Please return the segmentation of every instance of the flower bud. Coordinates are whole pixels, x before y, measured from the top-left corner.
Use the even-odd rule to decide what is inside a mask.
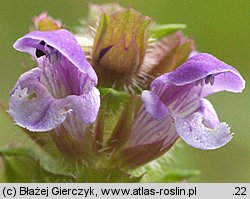
[[[99,23],[98,29],[94,39],[93,60],[93,66],[97,72],[99,76],[102,76],[100,84],[106,86],[113,85],[115,81],[116,83],[129,81],[130,77],[137,72],[140,66],[144,56],[148,37],[148,32],[147,27],[149,26],[151,19],[142,15],[136,11],[130,8],[118,11],[111,14],[104,13],[101,17]]]
[[[185,36],[182,32],[178,31],[173,33],[162,38],[161,40],[157,41],[153,47],[147,51],[144,61],[141,68],[144,72],[154,77],[157,77],[165,73],[166,73],[170,72],[174,70],[179,66],[186,61],[190,54],[195,48],[193,40]]]
[[[56,20],[49,16],[47,12],[44,12],[39,15],[40,16],[35,16],[33,19],[34,28],[35,30],[46,31],[58,30],[63,28],[63,26],[61,22]]]
[[[102,5],[96,4],[91,4],[89,5],[89,9],[88,14],[86,18],[86,23],[87,25],[92,27],[96,27],[97,24],[98,26],[97,19],[101,16],[103,12],[109,14],[111,14],[120,10],[124,10],[123,9],[119,4],[112,3],[108,3],[106,4],[100,4]],[[102,11],[101,13],[99,12]]]

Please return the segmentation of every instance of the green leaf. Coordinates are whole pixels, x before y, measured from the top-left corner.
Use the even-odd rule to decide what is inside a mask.
[[[115,151],[119,149],[125,144],[128,139],[130,135],[132,124],[134,119],[136,103],[135,104],[135,99],[131,98],[126,104],[121,114],[120,115],[118,120],[113,130],[109,140],[106,146],[108,147],[110,152],[115,150]]]
[[[174,168],[171,165],[172,154],[173,149],[168,152],[168,153],[153,161],[149,163],[144,166],[138,168],[131,171],[132,176],[143,176],[140,182],[180,182],[184,180],[187,180],[195,176],[200,175],[200,171],[196,170],[188,170],[184,169]]]
[[[66,182],[70,182],[74,180],[73,174],[70,172],[74,171],[71,166],[68,165],[66,161],[62,162],[55,158],[50,156],[46,153],[41,150],[41,152],[33,148],[27,148],[15,147],[17,148],[11,147],[0,148],[0,155],[3,159],[4,166],[5,170],[5,179],[9,182]],[[27,171],[27,167],[29,168]]]
[[[116,168],[109,168],[111,169],[103,168],[85,167],[85,168],[82,173],[81,176],[78,181],[80,182],[91,183],[116,183],[114,182],[121,183],[125,183],[123,182],[130,183],[139,182],[141,178],[141,176],[136,177],[129,174]]]
[[[99,90],[101,94],[101,96],[105,96],[109,94],[115,97],[121,98],[122,97],[127,97],[125,98],[129,97],[129,94],[126,92],[118,91],[112,88],[106,88],[100,87]]]
[[[103,121],[105,125],[104,124],[103,135],[103,143],[107,143],[105,142],[109,140],[111,134],[114,129],[116,124],[118,121],[124,107],[128,102],[131,96],[128,93],[121,91],[116,90],[112,88],[98,87],[100,88],[98,88],[101,94],[101,99],[102,105],[103,107],[105,103],[105,110],[102,110],[102,106],[101,111],[99,114],[103,112],[105,114],[104,121]]]
[[[53,173],[44,169],[39,162],[35,160],[28,157],[22,156],[21,157],[15,156],[8,156],[3,159],[4,167],[4,174],[5,182],[18,182],[16,183],[24,182],[28,183],[29,182],[74,182],[75,178],[72,176]]]
[[[103,98],[107,98],[107,107],[114,111],[117,110],[121,107],[121,103],[126,103],[130,97],[130,95],[128,93],[121,91],[116,90],[112,88],[105,88],[101,87],[99,88],[98,88],[101,94],[102,99]]]
[[[189,179],[195,176],[200,175],[200,171],[196,170],[186,170],[182,169],[168,168],[168,170],[163,173],[158,173],[157,175],[153,176],[151,176],[151,178],[150,182],[181,182],[181,181]]]
[[[20,183],[25,182],[31,182],[32,180],[32,175],[34,175],[34,162],[29,158],[23,156],[21,157],[7,156],[3,158],[4,170],[4,182]]]
[[[56,182],[60,183],[65,182],[75,182],[76,179],[75,176],[71,175],[67,175],[61,174],[53,173],[41,167],[41,166],[38,161],[36,165],[36,174],[32,179],[33,182]]]
[[[167,35],[173,32],[187,28],[186,27],[186,25],[182,24],[164,24],[162,25],[155,25],[155,26],[151,28],[150,33],[150,38],[154,38],[152,39],[158,40]]]
[[[3,147],[4,148],[0,148],[0,156],[11,156],[15,155],[20,156],[29,156],[29,152],[28,149],[24,148],[17,148]]]

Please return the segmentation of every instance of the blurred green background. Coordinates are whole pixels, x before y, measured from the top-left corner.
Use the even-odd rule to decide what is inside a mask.
[[[250,1],[246,0],[237,1],[233,0],[213,0],[209,1],[201,0],[186,1],[174,0],[169,0],[103,1],[94,0],[90,1],[86,0],[20,0],[0,0],[0,100],[6,103],[8,102],[8,94],[14,85],[17,79],[23,71],[22,66],[25,64],[35,64],[31,60],[29,56],[18,52],[13,49],[12,45],[16,39],[22,36],[29,31],[32,17],[44,11],[48,11],[54,18],[59,19],[65,24],[67,29],[74,30],[75,26],[80,25],[79,20],[86,16],[89,3],[99,3],[116,2],[126,7],[130,5],[145,15],[150,16],[155,19],[157,23],[182,23],[187,24],[187,29],[183,30],[188,36],[195,39],[198,51],[211,53],[220,59],[233,66],[239,70],[248,83],[250,79]],[[200,176],[192,178],[192,182],[250,182],[250,122],[249,118],[250,108],[250,88],[247,83],[246,88],[242,94],[226,93],[219,93],[209,97],[216,109],[221,121],[225,121],[231,126],[232,132],[236,132],[233,139],[228,145],[220,149],[211,151],[203,151],[192,148],[183,143],[181,148],[176,148],[174,152],[174,158],[173,163],[177,168],[194,169],[198,169],[202,172]],[[24,138],[18,130],[7,117],[5,113],[0,112],[0,146],[3,146],[10,142]]]

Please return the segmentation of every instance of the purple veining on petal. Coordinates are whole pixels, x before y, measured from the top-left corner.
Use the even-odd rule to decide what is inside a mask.
[[[193,56],[178,68],[174,71],[163,75],[154,80],[151,85],[151,95],[157,95],[155,103],[148,103],[151,97],[147,96],[142,98],[147,111],[151,116],[155,118],[155,113],[147,110],[155,110],[159,109],[159,99],[169,110],[174,119],[177,132],[187,143],[197,148],[204,149],[212,149],[220,147],[226,144],[232,138],[229,129],[225,123],[220,123],[216,113],[209,101],[202,98],[205,97],[216,92],[222,91],[241,92],[245,86],[245,82],[237,70],[221,61],[209,54],[202,53]],[[164,113],[161,115],[157,115],[157,117],[166,117]]]
[[[143,145],[155,143],[163,139],[165,139],[162,146],[162,150],[163,150],[173,144],[173,142],[177,139],[178,135],[175,130],[175,128],[173,131],[173,126],[175,126],[173,122],[173,118],[169,115],[160,121],[158,120],[153,119],[151,115],[146,111],[144,106],[143,106],[138,113],[135,120],[132,125],[131,135],[130,136],[129,141],[125,147],[126,148]]]
[[[11,93],[10,100],[10,104],[9,113],[14,119],[17,124],[31,131],[48,131],[53,129],[57,127],[65,121],[64,125],[69,126],[66,124],[70,121],[66,119],[69,114],[74,114],[74,117],[78,118],[82,123],[86,125],[90,124],[94,122],[97,115],[100,104],[99,92],[95,87],[93,90],[78,96],[74,95],[70,95],[64,98],[60,99],[56,99],[50,94],[48,90],[40,81],[41,70],[38,67],[27,72],[20,77],[16,85]],[[66,128],[68,130],[73,134],[72,129]],[[29,98],[29,96],[35,94],[33,98]]]
[[[52,129],[56,127],[62,123],[66,118],[66,117],[72,110],[65,105],[60,102],[62,101],[57,101],[50,95],[45,86],[39,83],[39,78],[41,71],[39,68],[36,68],[23,74],[19,79],[16,85],[11,93],[9,106],[9,113],[14,119],[17,124],[32,131],[47,131]],[[30,100],[29,96],[35,93],[35,97]]]
[[[26,35],[17,41],[14,46],[21,51],[28,52],[33,55],[37,62],[38,67],[21,75],[10,95],[10,114],[17,124],[31,131],[48,131],[58,127],[61,123],[65,127],[72,136],[83,137],[85,126],[93,123],[97,116],[100,105],[100,92],[94,87],[97,82],[96,75],[91,67],[86,60],[82,51],[71,34],[65,30],[59,31],[41,32],[33,32]],[[37,55],[37,49],[41,51],[38,57]]]
[[[176,70],[170,73],[165,74],[154,80],[151,86],[152,91],[159,96],[163,103],[169,108],[179,113],[185,111],[190,104],[210,94],[224,90],[234,92],[241,92],[244,88],[245,82],[239,73],[235,69],[221,61],[211,55],[205,54],[197,54],[190,59]],[[204,81],[204,84],[195,85],[197,81]],[[209,78],[209,82],[208,79],[206,85],[206,78]],[[197,63],[193,60],[198,60]],[[201,61],[203,57],[205,60]],[[211,75],[213,77],[211,80]],[[197,68],[197,71],[194,69]],[[200,78],[197,76],[200,75]]]

